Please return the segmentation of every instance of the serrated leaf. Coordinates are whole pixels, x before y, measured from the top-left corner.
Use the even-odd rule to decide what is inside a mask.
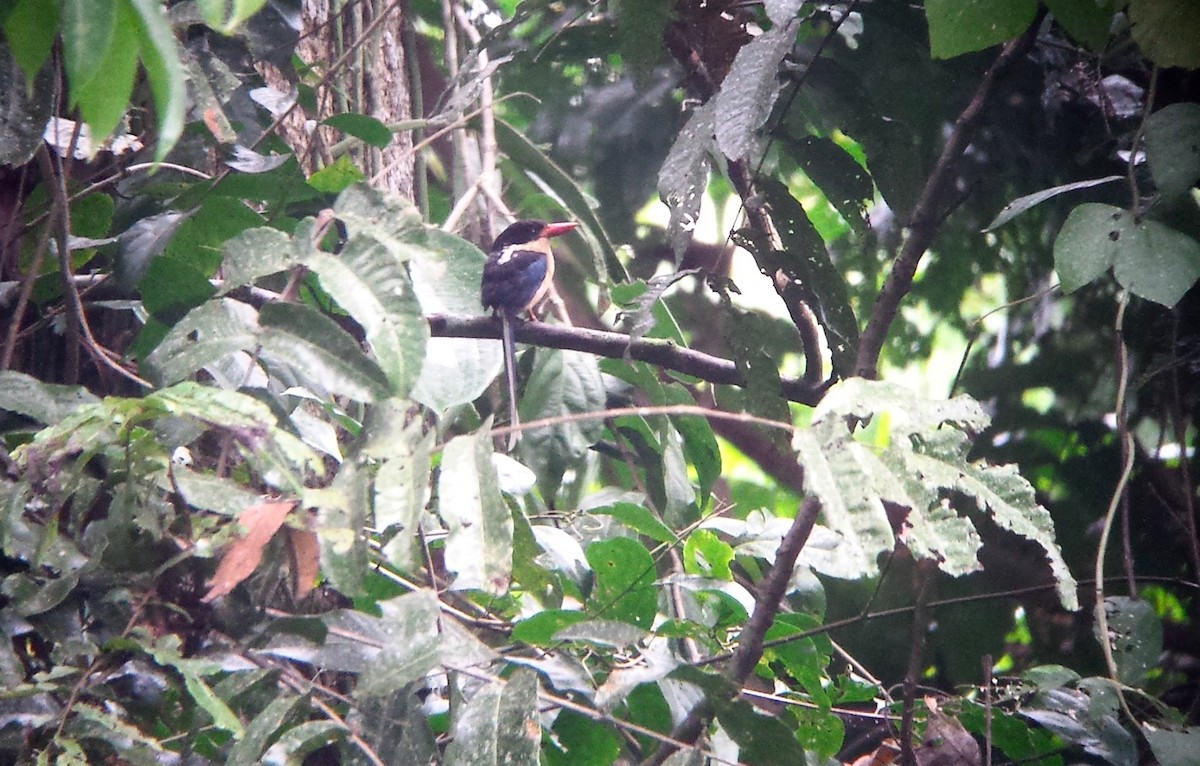
[[[716,148],[714,138],[715,101],[711,100],[696,109],[678,134],[658,174],[657,187],[661,199],[669,208],[668,236],[678,265],[689,244],[697,224],[711,164],[710,152]]]
[[[988,232],[1000,227],[1014,218],[1041,203],[1063,193],[1096,186],[1124,179],[1121,175],[1111,175],[1102,178],[1085,180],[1056,186],[1014,199],[1006,205],[983,231]]]
[[[798,23],[794,19],[763,33],[739,50],[715,98],[714,122],[716,142],[722,153],[731,160],[746,159],[757,152],[757,132],[763,126],[771,112],[781,87],[778,75],[780,65],[795,43]]]
[[[348,241],[337,257],[321,251],[314,251],[305,260],[305,265],[319,276],[323,288],[363,327],[369,348],[390,382],[393,395],[405,397],[417,379],[425,353],[425,344],[429,331],[414,293],[412,282],[404,265],[393,258],[386,247],[371,237],[357,236]]]
[[[314,309],[304,305],[277,302],[266,305],[259,312],[260,332],[258,336],[260,355],[269,362],[285,365],[312,390],[338,393],[360,401],[369,402],[388,397],[391,385],[381,368],[359,350],[353,338],[332,320]]]
[[[917,395],[909,389],[894,383],[856,378],[851,378],[832,387],[813,413],[813,421],[818,422],[850,416],[865,418],[880,412],[888,412],[890,417],[888,425],[892,432],[907,436],[936,429],[944,424],[951,424],[957,429],[977,433],[989,425],[990,419],[978,402],[965,394],[948,400],[931,399]]]
[[[137,18],[142,62],[150,82],[156,105],[158,133],[155,159],[160,162],[174,145],[182,133],[187,100],[186,79],[180,56],[180,50],[163,7],[158,0],[129,0]]]
[[[1146,119],[1145,136],[1145,151],[1155,183],[1161,193],[1168,198],[1184,193],[1200,182],[1200,103],[1177,103],[1165,107],[1153,113]]]
[[[536,672],[526,669],[518,669],[505,681],[493,682],[476,692],[454,722],[452,729],[453,740],[446,750],[445,762],[447,766],[537,766],[542,735],[538,715],[537,696],[538,684]]]
[[[929,26],[931,52],[934,58],[948,58],[983,49],[1016,37],[1025,31],[1033,21],[1037,10],[1037,0],[928,0],[924,6]]]
[[[491,457],[492,451],[490,440],[485,429],[474,434],[456,437],[449,442],[443,451],[438,488],[439,512],[448,529],[445,550],[446,568],[457,575],[450,587],[456,590],[476,589],[497,595],[505,594],[511,577],[513,541],[513,522],[501,495]]]
[[[843,537],[840,548],[859,576],[871,576],[878,572],[876,557],[894,546],[892,530],[880,498],[870,491],[862,466],[854,459],[861,455],[854,443],[847,440],[823,444],[816,434],[807,429],[796,432],[793,443],[805,472],[805,487],[821,501],[822,513],[828,527]]]

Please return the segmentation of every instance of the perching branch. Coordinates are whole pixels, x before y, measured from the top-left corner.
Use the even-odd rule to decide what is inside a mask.
[[[683,373],[712,383],[730,385],[744,385],[745,381],[733,361],[681,347],[671,341],[645,338],[633,341],[626,334],[548,324],[540,322],[523,322],[515,327],[516,339],[520,342],[543,347],[579,351],[616,359],[629,359],[647,362],[661,368]],[[490,338],[500,340],[501,323],[492,317],[463,317],[444,315],[429,315],[428,319],[433,337]],[[789,378],[781,381],[781,395],[789,400],[814,406],[823,396],[826,384],[814,385],[802,379]]]
[[[908,235],[871,312],[867,325],[860,338],[856,364],[856,375],[871,379],[876,378],[879,354],[902,300],[911,290],[914,276],[922,257],[934,240],[944,218],[943,201],[947,192],[953,188],[956,166],[971,141],[983,110],[1000,73],[1032,46],[1041,25],[1040,16],[1024,35],[1007,43],[983,75],[970,101],[955,121],[952,131],[933,170],[923,187],[907,226]]]

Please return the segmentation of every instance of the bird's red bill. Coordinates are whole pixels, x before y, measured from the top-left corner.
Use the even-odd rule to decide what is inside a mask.
[[[540,236],[546,238],[555,237],[572,231],[579,227],[579,223],[575,222],[556,222],[546,224],[542,231]]]

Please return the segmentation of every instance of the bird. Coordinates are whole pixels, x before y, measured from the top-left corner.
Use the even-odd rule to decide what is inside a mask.
[[[489,309],[501,320],[506,380],[509,398],[510,421],[509,450],[514,449],[519,437],[519,418],[517,408],[514,324],[523,312],[531,312],[550,290],[555,268],[554,257],[549,240],[578,228],[578,222],[546,222],[539,220],[518,220],[507,227],[493,242],[484,266],[481,284],[481,301],[484,308]]]

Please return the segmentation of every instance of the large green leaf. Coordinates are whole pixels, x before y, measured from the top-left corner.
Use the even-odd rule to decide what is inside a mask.
[[[1130,212],[1110,205],[1087,203],[1075,208],[1061,228],[1054,244],[1055,265],[1065,290],[1072,291],[1100,276],[1111,266],[1118,282],[1135,295],[1168,306],[1174,306],[1200,277],[1200,242],[1157,221],[1147,220],[1137,221]]]
[[[434,439],[434,431],[428,428],[414,405],[406,400],[389,399],[378,403],[370,409],[363,427],[364,442],[361,451],[362,456],[378,462],[373,487],[374,526],[388,539],[381,550],[386,560],[402,571],[414,571],[423,563],[419,550],[419,523],[424,509],[430,471],[430,456]]]
[[[117,11],[124,3],[108,0],[62,0],[61,36],[63,43],[64,61],[71,92],[70,106],[75,106],[79,101],[79,92],[88,86],[92,80],[102,75],[108,76],[100,67],[113,40]]]
[[[330,486],[306,491],[304,495],[305,505],[316,509],[316,531],[320,547],[321,571],[340,592],[353,596],[361,594],[368,564],[368,542],[365,535],[369,497],[368,475],[366,470],[355,461],[346,461],[341,467]]]
[[[1163,628],[1162,621],[1150,603],[1140,599],[1118,596],[1108,596],[1104,602],[1108,631],[1107,637],[1099,635],[1099,622],[1094,625],[1097,641],[1107,641],[1117,666],[1121,682],[1130,686],[1140,686],[1145,682],[1147,674],[1156,666],[1163,649]]]
[[[1191,69],[1200,68],[1200,46],[1195,45],[1200,36],[1200,5],[1190,0],[1134,0],[1129,4],[1128,12],[1133,24],[1132,34],[1146,56],[1158,66]]]
[[[1033,21],[1037,10],[1037,0],[926,0],[925,9],[929,27],[931,52],[935,58],[948,58],[983,49],[1018,36],[1026,30]]]
[[[90,127],[94,147],[111,134],[128,108],[136,74],[140,47],[136,17],[128,0],[112,0],[113,14],[112,36],[96,69],[103,77],[93,77],[79,84],[72,79],[71,86],[73,97],[78,101],[81,114]]]
[[[156,160],[162,160],[174,145],[182,133],[187,102],[186,79],[178,45],[163,6],[158,0],[129,0],[137,18],[141,55],[156,102],[158,135],[155,154]]]
[[[436,595],[429,591],[419,590],[378,604],[383,616],[377,620],[358,613],[350,613],[358,621],[364,620],[373,644],[379,645],[379,651],[362,670],[356,694],[364,696],[373,696],[390,693],[424,676],[438,663],[443,638],[439,629],[440,609]]]
[[[360,351],[352,336],[331,319],[312,308],[301,304],[271,303],[262,308],[259,315],[261,330],[258,336],[260,355],[269,362],[285,365],[313,391],[341,394],[360,401],[368,402],[389,396],[390,382],[380,367]]]
[[[429,331],[414,293],[412,282],[404,265],[395,259],[385,245],[368,236],[351,237],[337,257],[321,251],[314,251],[305,260],[305,265],[319,276],[323,288],[363,327],[371,353],[388,378],[394,395],[405,397],[417,379],[425,353],[425,344]]]
[[[642,544],[630,538],[617,537],[593,543],[586,548],[587,561],[595,574],[596,582],[587,604],[589,613],[601,618],[626,622],[646,630],[652,626],[657,609],[656,572],[653,558]]]
[[[453,739],[446,751],[444,763],[448,766],[538,766],[542,735],[538,713],[538,682],[536,672],[526,669],[518,669],[505,681],[495,681],[477,691],[454,721],[452,732]]]
[[[594,413],[604,409],[606,398],[605,390],[596,358],[583,352],[539,349],[533,371],[526,385],[520,404],[520,418],[525,422],[546,418]],[[599,438],[603,428],[602,421],[594,418],[523,431],[520,455],[539,477],[542,488],[550,496],[555,492],[563,472],[577,461]]]
[[[513,522],[499,489],[495,468],[492,462],[492,450],[487,428],[474,434],[455,437],[444,447],[438,489],[438,509],[448,531],[445,547],[446,568],[456,574],[451,589],[478,589],[497,595],[505,594],[511,578],[513,541]]]
[[[480,300],[480,285],[485,256],[478,248],[461,238],[436,229],[424,229],[410,233],[410,241],[422,248],[422,254],[409,263],[413,284],[423,312],[476,316],[484,313]],[[424,362],[411,396],[437,412],[478,399],[503,368],[502,346],[498,341],[457,338],[430,338],[427,342]]]
[[[259,329],[256,314],[251,306],[229,299],[209,301],[193,310],[175,325],[144,361],[148,369],[161,383],[170,384],[183,380],[197,371],[225,360],[240,352],[249,352],[255,348]]]
[[[45,383],[18,371],[5,370],[0,372],[0,410],[17,413],[43,424],[57,423],[84,405],[98,403],[98,399],[83,387]]]
[[[1156,186],[1166,198],[1182,194],[1200,182],[1200,103],[1179,103],[1167,106],[1155,112],[1147,118],[1145,130],[1145,151]]]
[[[9,11],[4,23],[5,41],[13,59],[25,73],[26,85],[31,88],[49,53],[59,29],[61,4],[44,0],[18,0]],[[41,125],[35,126],[39,133],[44,125],[44,120]],[[48,103],[51,93],[47,91],[45,99]],[[12,74],[13,81],[21,79]]]
[[[292,239],[279,230],[267,227],[250,228],[226,241],[223,247],[223,272],[224,280],[221,290],[222,294],[241,286],[252,284],[258,278],[283,271],[299,262],[300,258],[308,249],[299,252]],[[311,230],[311,220],[299,225],[297,233],[301,237]]]

